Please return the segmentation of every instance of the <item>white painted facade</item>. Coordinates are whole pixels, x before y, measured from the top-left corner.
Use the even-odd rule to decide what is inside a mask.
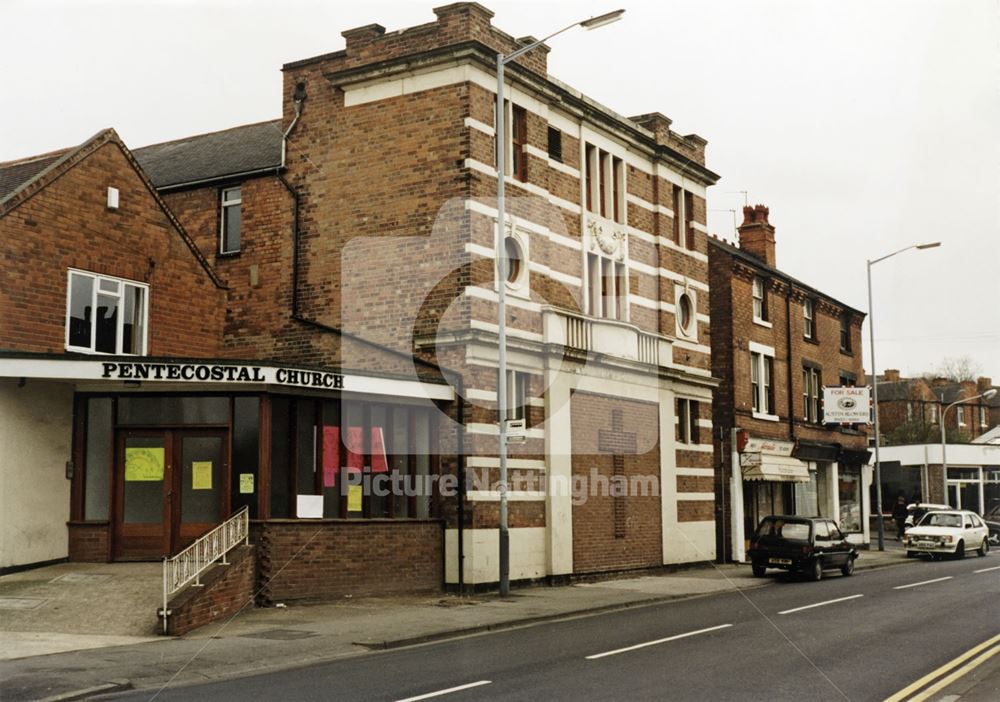
[[[69,517],[70,481],[66,476],[66,465],[71,455],[73,391],[72,385],[29,379],[21,383],[20,379],[0,377],[0,568],[63,559],[69,555],[66,522]]]

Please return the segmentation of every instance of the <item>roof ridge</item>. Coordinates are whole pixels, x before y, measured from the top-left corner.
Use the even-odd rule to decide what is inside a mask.
[[[67,152],[77,148],[78,145],[56,149],[45,153],[31,155],[8,161],[0,161],[0,168],[6,168],[23,165],[48,158],[58,157],[63,155]]]
[[[183,137],[145,145],[132,150],[134,152],[142,151],[153,147],[188,141],[192,139],[233,131],[240,129],[274,123],[281,123],[282,117],[276,118],[249,123],[212,131],[194,134]]]

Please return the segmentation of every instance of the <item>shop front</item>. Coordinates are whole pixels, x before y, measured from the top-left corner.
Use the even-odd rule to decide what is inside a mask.
[[[0,359],[1,374],[21,381],[5,386],[5,409],[15,411],[43,390],[71,406],[66,412],[69,450],[61,456],[58,479],[68,482],[69,504],[62,518],[64,554],[77,561],[158,560],[176,553],[244,507],[248,507],[255,538],[265,534],[296,552],[299,546],[281,534],[312,524],[308,537],[334,551],[343,546],[345,524],[357,543],[371,543],[373,529],[391,550],[400,542],[427,541],[413,548],[429,550],[427,581],[443,579],[443,529],[438,486],[441,468],[440,435],[453,399],[452,387],[408,379],[354,375],[318,370],[229,363],[183,363],[174,361],[15,359]],[[51,478],[23,482],[21,500],[30,504],[40,492],[51,491],[55,470],[48,471]],[[35,467],[14,457],[6,458],[5,471],[28,475]],[[316,529],[338,533],[337,537],[316,536]],[[34,442],[27,433],[19,438],[26,447]]]
[[[863,464],[867,462],[868,452],[846,449],[839,445],[805,441],[793,442],[745,436],[739,454],[741,476],[743,517],[742,524],[744,546],[763,517],[778,514],[835,518],[850,541],[860,543],[866,542]]]

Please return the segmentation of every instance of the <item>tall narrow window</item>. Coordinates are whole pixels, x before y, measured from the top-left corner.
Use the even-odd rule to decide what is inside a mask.
[[[220,254],[231,254],[240,252],[241,236],[241,188],[237,186],[232,188],[226,188],[221,191],[221,208],[222,212],[220,238]]]
[[[699,405],[697,401],[686,399],[677,399],[677,423],[676,438],[679,443],[688,444],[695,444],[699,443],[699,429],[698,425]]]
[[[594,212],[594,193],[595,183],[594,174],[596,155],[594,146],[587,144],[585,151],[585,184],[586,206],[588,211]]]
[[[599,175],[600,179],[599,188],[599,214],[603,217],[607,217],[608,207],[607,209],[609,170],[610,170],[609,157],[607,152],[601,151],[599,162]]]
[[[814,367],[806,366],[803,369],[803,405],[804,409],[803,414],[805,421],[813,423],[820,423],[820,400],[821,374],[820,370]]]
[[[961,404],[956,407],[957,418],[957,422],[958,426],[966,426],[965,415],[965,409]]]
[[[623,223],[622,212],[622,208],[620,203],[621,193],[621,185],[622,161],[618,158],[613,158],[612,163],[612,181],[613,217],[615,222]]]
[[[684,193],[684,210],[685,232],[685,244],[687,249],[691,250],[695,250],[694,210],[694,202],[693,193],[686,191]]]
[[[814,302],[812,298],[807,298],[803,303],[804,338],[811,340],[815,340],[815,317]]]
[[[548,129],[548,154],[551,159],[558,162],[563,162],[562,149],[562,132],[557,128],[550,126]]]
[[[760,411],[760,364],[761,354],[755,352],[751,352],[751,401],[752,409],[755,413]]]
[[[517,180],[527,181],[527,159],[525,149],[527,142],[527,116],[524,108],[514,105],[512,109],[512,174]]]
[[[683,216],[683,192],[680,186],[674,185],[672,196],[673,222],[673,239],[676,244],[681,245],[681,227],[680,223]]]
[[[851,351],[850,320],[848,313],[843,313],[840,317],[839,321],[840,325],[840,351],[847,353]]]
[[[625,305],[626,307],[626,290],[625,267],[621,262],[614,262],[616,284],[615,287],[616,292],[615,299],[615,318],[622,320],[626,319]]]
[[[589,310],[591,315],[596,316],[601,316],[601,296],[603,287],[601,277],[601,257],[593,253],[588,253],[588,260],[589,292]]]
[[[775,406],[774,390],[772,382],[773,374],[773,357],[757,351],[751,351],[751,376],[752,406],[753,412],[768,415],[773,415]]]
[[[508,370],[506,384],[506,419],[521,419],[525,418],[526,414],[528,379],[528,374],[518,371]]]
[[[116,278],[71,270],[69,274],[65,341],[67,350],[95,353],[141,355],[145,353],[146,324],[148,305],[148,285]]]
[[[984,429],[988,426],[987,415],[987,411],[985,406],[979,406],[980,423],[980,428]]]
[[[759,323],[768,321],[767,287],[766,280],[760,276],[755,276],[752,285],[753,311],[753,320]]]

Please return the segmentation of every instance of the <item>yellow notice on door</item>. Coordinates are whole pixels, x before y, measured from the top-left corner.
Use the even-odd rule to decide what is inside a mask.
[[[129,482],[150,481],[162,481],[164,477],[164,447],[150,447],[146,448],[126,447],[125,452],[125,481]]]
[[[239,490],[240,494],[252,494],[254,491],[254,473],[241,473],[239,476]]]
[[[347,512],[362,512],[362,502],[363,490],[361,485],[349,485],[348,500]]]
[[[192,490],[212,490],[212,473],[213,463],[210,461],[194,461],[192,464]]]

